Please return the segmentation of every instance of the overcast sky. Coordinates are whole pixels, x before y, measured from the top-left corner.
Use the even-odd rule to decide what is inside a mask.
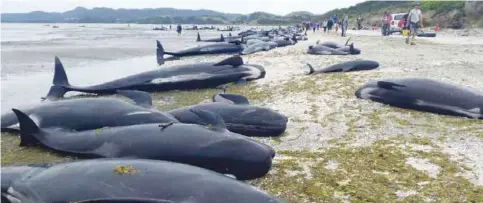
[[[321,14],[333,9],[348,7],[364,0],[1,0],[3,13],[20,13],[33,11],[60,12],[71,10],[78,6],[89,8],[98,7],[121,8],[153,8],[166,7],[190,9],[207,9],[219,11],[227,13],[238,13],[247,14],[256,11],[263,11],[281,15],[296,11],[309,11],[316,14]]]

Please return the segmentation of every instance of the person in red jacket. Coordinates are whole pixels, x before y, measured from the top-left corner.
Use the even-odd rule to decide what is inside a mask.
[[[383,36],[388,36],[390,33],[390,26],[392,19],[392,15],[388,13],[390,12],[385,11],[382,19],[383,23],[382,31]]]

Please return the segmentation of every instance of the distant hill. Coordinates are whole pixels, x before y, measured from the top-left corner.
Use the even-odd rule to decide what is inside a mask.
[[[323,14],[315,14],[304,11],[293,12],[284,16],[272,14],[264,12],[255,12],[248,15],[225,13],[209,10],[197,10],[166,8],[146,9],[122,9],[100,8],[87,9],[82,7],[78,7],[70,11],[59,13],[50,13],[39,11],[27,13],[3,13],[1,16],[1,22],[34,23],[130,23],[153,24],[241,24],[264,25],[292,25],[307,21],[320,22],[335,14],[341,15],[345,14],[349,14],[350,22],[350,27],[355,24],[355,19],[358,15],[364,18],[364,23],[368,25],[380,25],[381,14],[386,10],[392,13],[408,12],[413,6],[413,2],[405,1],[366,1],[347,8],[335,9]],[[425,25],[433,25],[438,24],[442,27],[457,28],[461,28],[470,26],[476,26],[483,27],[483,1],[424,1],[421,5],[423,12]]]
[[[36,23],[34,22],[45,23],[149,23],[190,23],[194,24],[215,23],[226,23],[237,20],[242,14],[232,14],[224,13],[208,10],[198,10],[180,9],[168,8],[146,9],[122,9],[100,8],[87,9],[82,7],[78,7],[73,10],[61,13],[50,13],[38,11],[27,13],[5,13],[1,15],[2,22]]]

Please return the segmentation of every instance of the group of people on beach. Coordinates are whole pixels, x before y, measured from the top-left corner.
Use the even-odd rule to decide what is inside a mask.
[[[415,45],[414,41],[415,37],[420,31],[421,28],[423,28],[423,18],[419,2],[416,2],[414,8],[412,9],[400,19],[397,26],[403,29],[404,30],[409,30],[409,35],[408,33],[406,40],[405,38],[406,44]],[[390,35],[391,31],[391,24],[393,21],[392,15],[387,11],[386,10],[383,14],[382,19],[382,36],[386,36]]]
[[[348,14],[346,14],[342,17],[338,17],[343,15],[340,15],[334,14],[333,16],[325,20],[321,23],[307,22],[302,23],[306,31],[312,30],[314,32],[322,27],[324,33],[330,33],[330,32],[333,28],[335,29],[335,33],[338,34],[339,27],[341,30],[341,36],[344,37],[346,36],[346,32],[348,28],[348,18],[349,18]],[[359,27],[362,22],[362,18],[358,16],[358,23]]]
[[[421,10],[419,2],[416,2],[414,8],[409,11],[398,23],[398,27],[409,30],[409,34],[407,36],[405,40],[407,44],[414,45],[415,36],[419,33],[421,28],[423,28],[423,19]],[[333,28],[336,34],[338,34],[339,27],[341,30],[341,36],[345,38],[348,27],[348,14],[340,15],[335,14],[324,21],[321,24],[312,22],[303,22],[302,25],[306,32],[311,30],[315,33],[321,26],[324,33],[330,33]],[[387,11],[385,11],[382,16],[382,35],[387,36],[390,34],[391,24],[393,21],[392,15]],[[363,19],[360,15],[356,19],[356,23],[357,25],[355,29],[360,30],[362,29],[362,23]]]

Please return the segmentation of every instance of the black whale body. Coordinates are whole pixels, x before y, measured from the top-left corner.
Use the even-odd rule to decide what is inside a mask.
[[[213,99],[217,99],[220,100],[220,97],[224,97],[223,102],[218,102],[199,104],[191,106],[175,109],[168,112],[178,120],[183,123],[191,123],[203,125],[205,121],[192,112],[192,109],[198,109],[213,112],[220,115],[223,119],[228,130],[243,135],[257,137],[274,137],[279,136],[285,132],[288,119],[287,117],[271,109],[267,108],[250,105],[248,99],[240,95],[224,94],[216,94]]]
[[[157,111],[151,108],[152,102],[151,96],[146,92],[127,90],[123,90],[116,93],[131,98],[137,105],[119,99],[111,98],[79,98],[42,103],[38,105],[27,108],[22,108],[21,111],[35,119],[37,125],[42,128],[60,128],[65,130],[78,131],[98,129],[99,128],[142,124],[151,123],[161,123],[178,122],[174,117],[169,114]],[[18,120],[14,112],[9,112],[1,115],[1,122],[2,132],[9,131],[18,132]]]
[[[21,178],[13,182],[10,189],[3,195],[13,202],[34,203],[68,203],[72,202],[93,203],[179,203],[185,202],[210,203],[220,202],[241,203],[280,203],[285,202],[280,199],[272,196],[248,184],[202,168],[183,164],[162,161],[139,159],[104,159],[86,160],[57,164],[43,170],[28,174],[24,174]]]
[[[137,90],[149,92],[176,90],[212,88],[225,84],[233,82],[256,80],[265,77],[265,72],[264,68],[258,65],[247,64],[243,64],[243,59],[239,56],[233,56],[216,63],[201,63],[189,65],[183,65],[149,71],[133,75],[108,82],[102,84],[84,87],[79,87],[71,85],[68,80],[67,75],[60,60],[56,57],[55,60],[55,70],[53,84],[46,98],[53,100],[60,98],[68,91],[75,91],[98,94],[113,94],[118,90]]]
[[[200,42],[224,42],[225,40],[224,36],[223,35],[222,33],[220,36],[220,38],[204,39],[205,40],[201,39],[201,37],[199,33],[197,35],[197,40],[195,41]]]
[[[166,55],[170,55],[175,58],[190,56],[200,55],[213,54],[237,54],[242,52],[245,47],[243,44],[237,43],[218,43],[206,45],[190,48],[184,50],[173,52],[169,52],[164,50],[164,48],[161,43],[157,40],[157,48],[156,53],[158,65],[162,65],[166,59],[171,59],[163,57]]]
[[[348,61],[332,65],[325,68],[319,70],[315,70],[310,63],[307,63],[310,69],[309,75],[312,74],[324,73],[339,72],[347,72],[360,71],[371,70],[375,69],[379,67],[379,63],[375,61],[369,60],[351,60],[353,61]]]
[[[400,78],[398,79],[387,79],[370,81],[358,89],[355,94],[358,98],[367,99],[378,102],[402,108],[411,109],[447,115],[460,116],[478,119],[483,119],[483,94],[472,90],[456,86],[452,84],[446,83],[431,79],[419,78]]]
[[[157,124],[147,124],[113,127],[75,132],[69,131],[45,129],[40,128],[26,115],[20,111],[13,109],[18,117],[20,125],[20,146],[40,145],[63,154],[76,156],[82,158],[133,158],[162,160],[188,164],[212,170],[220,173],[231,174],[241,180],[254,179],[264,176],[270,169],[274,152],[273,148],[241,135],[227,131],[222,118],[218,115],[207,111],[192,109],[192,113],[206,121],[208,127],[195,124],[169,123]]]

